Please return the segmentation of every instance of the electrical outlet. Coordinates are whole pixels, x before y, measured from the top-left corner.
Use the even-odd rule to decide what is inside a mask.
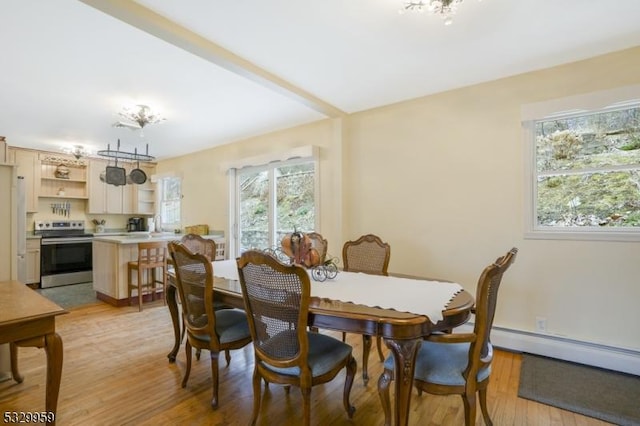
[[[547,332],[547,322],[546,318],[542,317],[536,317],[536,331],[539,332]]]

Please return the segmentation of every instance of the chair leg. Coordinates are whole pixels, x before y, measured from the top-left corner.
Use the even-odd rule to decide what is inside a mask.
[[[363,335],[363,360],[362,369],[363,381],[366,386],[369,380],[368,371],[368,362],[372,341],[371,335]]]
[[[378,383],[378,392],[383,410],[384,416],[384,426],[391,426],[391,415],[390,402],[389,387],[390,383],[393,379],[393,372],[389,370],[385,369],[383,373],[380,377]]]
[[[231,350],[227,349],[225,351],[225,358],[227,365],[228,366],[229,366],[231,358],[230,351]]]
[[[128,277],[127,275],[128,283],[128,298],[129,306],[132,306],[132,284],[131,279],[132,281],[131,272],[132,274],[132,269],[128,264],[127,269]]]
[[[476,396],[475,391],[472,393],[466,393],[461,395],[463,400],[465,415],[465,426],[471,426],[475,425],[476,411]]]
[[[491,418],[490,418],[487,406],[487,389],[486,387],[479,389],[479,400],[482,413],[484,421],[486,426],[492,426],[493,424]]]
[[[342,332],[342,342],[346,342],[346,332]]]
[[[350,394],[354,380],[357,369],[357,364],[352,355],[347,363],[346,370],[346,375],[343,396],[343,403],[344,407],[347,412],[349,418],[351,419],[355,411],[355,407],[350,404]]]
[[[254,368],[253,378],[252,383],[253,381],[253,391],[254,397],[252,418],[251,421],[251,425],[255,425],[260,411],[261,397],[261,383],[262,379],[258,373],[257,368]],[[264,384],[267,384],[266,380]]]
[[[385,359],[382,350],[382,340],[381,336],[377,336],[376,339],[377,349],[379,357],[380,362],[384,362]]]
[[[182,388],[185,388],[189,377],[191,368],[192,360],[192,347],[190,343],[188,337],[185,345],[186,363],[186,367],[185,372],[182,383]]]
[[[310,387],[306,387],[302,388],[301,386],[301,391],[303,399],[303,423],[305,426],[309,426],[310,424],[310,403],[311,389]]]
[[[142,311],[143,297],[143,290],[142,292],[143,286],[143,279],[144,271],[140,268],[138,268],[138,284],[137,282],[138,288],[138,293],[139,311]]]
[[[212,398],[211,405],[213,409],[218,409],[218,399],[219,379],[219,375],[218,362],[219,352],[210,350],[210,358],[212,377],[213,396]]]

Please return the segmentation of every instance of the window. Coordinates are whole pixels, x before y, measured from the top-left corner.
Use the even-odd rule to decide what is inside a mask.
[[[236,172],[236,185],[237,201],[235,226],[237,230],[235,247],[238,254],[252,248],[261,249],[278,246],[284,235],[293,231],[310,232],[316,229],[316,194],[317,178],[315,161],[308,159],[298,159],[279,162],[263,166],[242,168]]]
[[[527,123],[531,157],[530,208],[531,221],[528,237],[635,240],[640,240],[640,99],[629,102],[619,102],[606,107],[588,110],[573,110],[533,120]]]
[[[159,180],[160,194],[160,219],[159,219],[161,230],[170,230],[181,229],[181,178],[177,177],[164,177]]]

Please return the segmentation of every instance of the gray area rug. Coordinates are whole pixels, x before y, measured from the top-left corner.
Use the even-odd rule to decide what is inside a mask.
[[[523,355],[518,396],[619,425],[628,426],[640,426],[640,377],[632,375],[544,357],[527,354]]]
[[[42,289],[37,290],[40,294],[64,308],[68,309],[88,304],[95,303],[99,301],[96,297],[92,282],[84,283]]]

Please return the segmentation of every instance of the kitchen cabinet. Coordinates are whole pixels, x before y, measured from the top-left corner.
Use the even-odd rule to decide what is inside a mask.
[[[132,186],[134,185],[129,184],[121,186],[110,185],[103,181],[104,177],[104,173],[109,162],[104,160],[92,159],[89,164],[88,178],[89,190],[89,195],[87,209],[87,213],[92,214],[130,214],[135,213],[133,205]]]
[[[88,195],[87,184],[87,164],[86,160],[61,155],[49,154],[40,154],[40,191],[39,196],[49,198],[80,199],[87,199]]]
[[[38,238],[31,238],[26,240],[26,263],[27,267],[26,284],[40,283],[40,250],[41,240]]]
[[[26,208],[27,213],[36,213],[38,210],[38,202],[40,178],[40,169],[39,165],[38,152],[34,151],[14,148],[9,148],[9,163],[17,165],[17,176],[24,176],[25,186]]]

